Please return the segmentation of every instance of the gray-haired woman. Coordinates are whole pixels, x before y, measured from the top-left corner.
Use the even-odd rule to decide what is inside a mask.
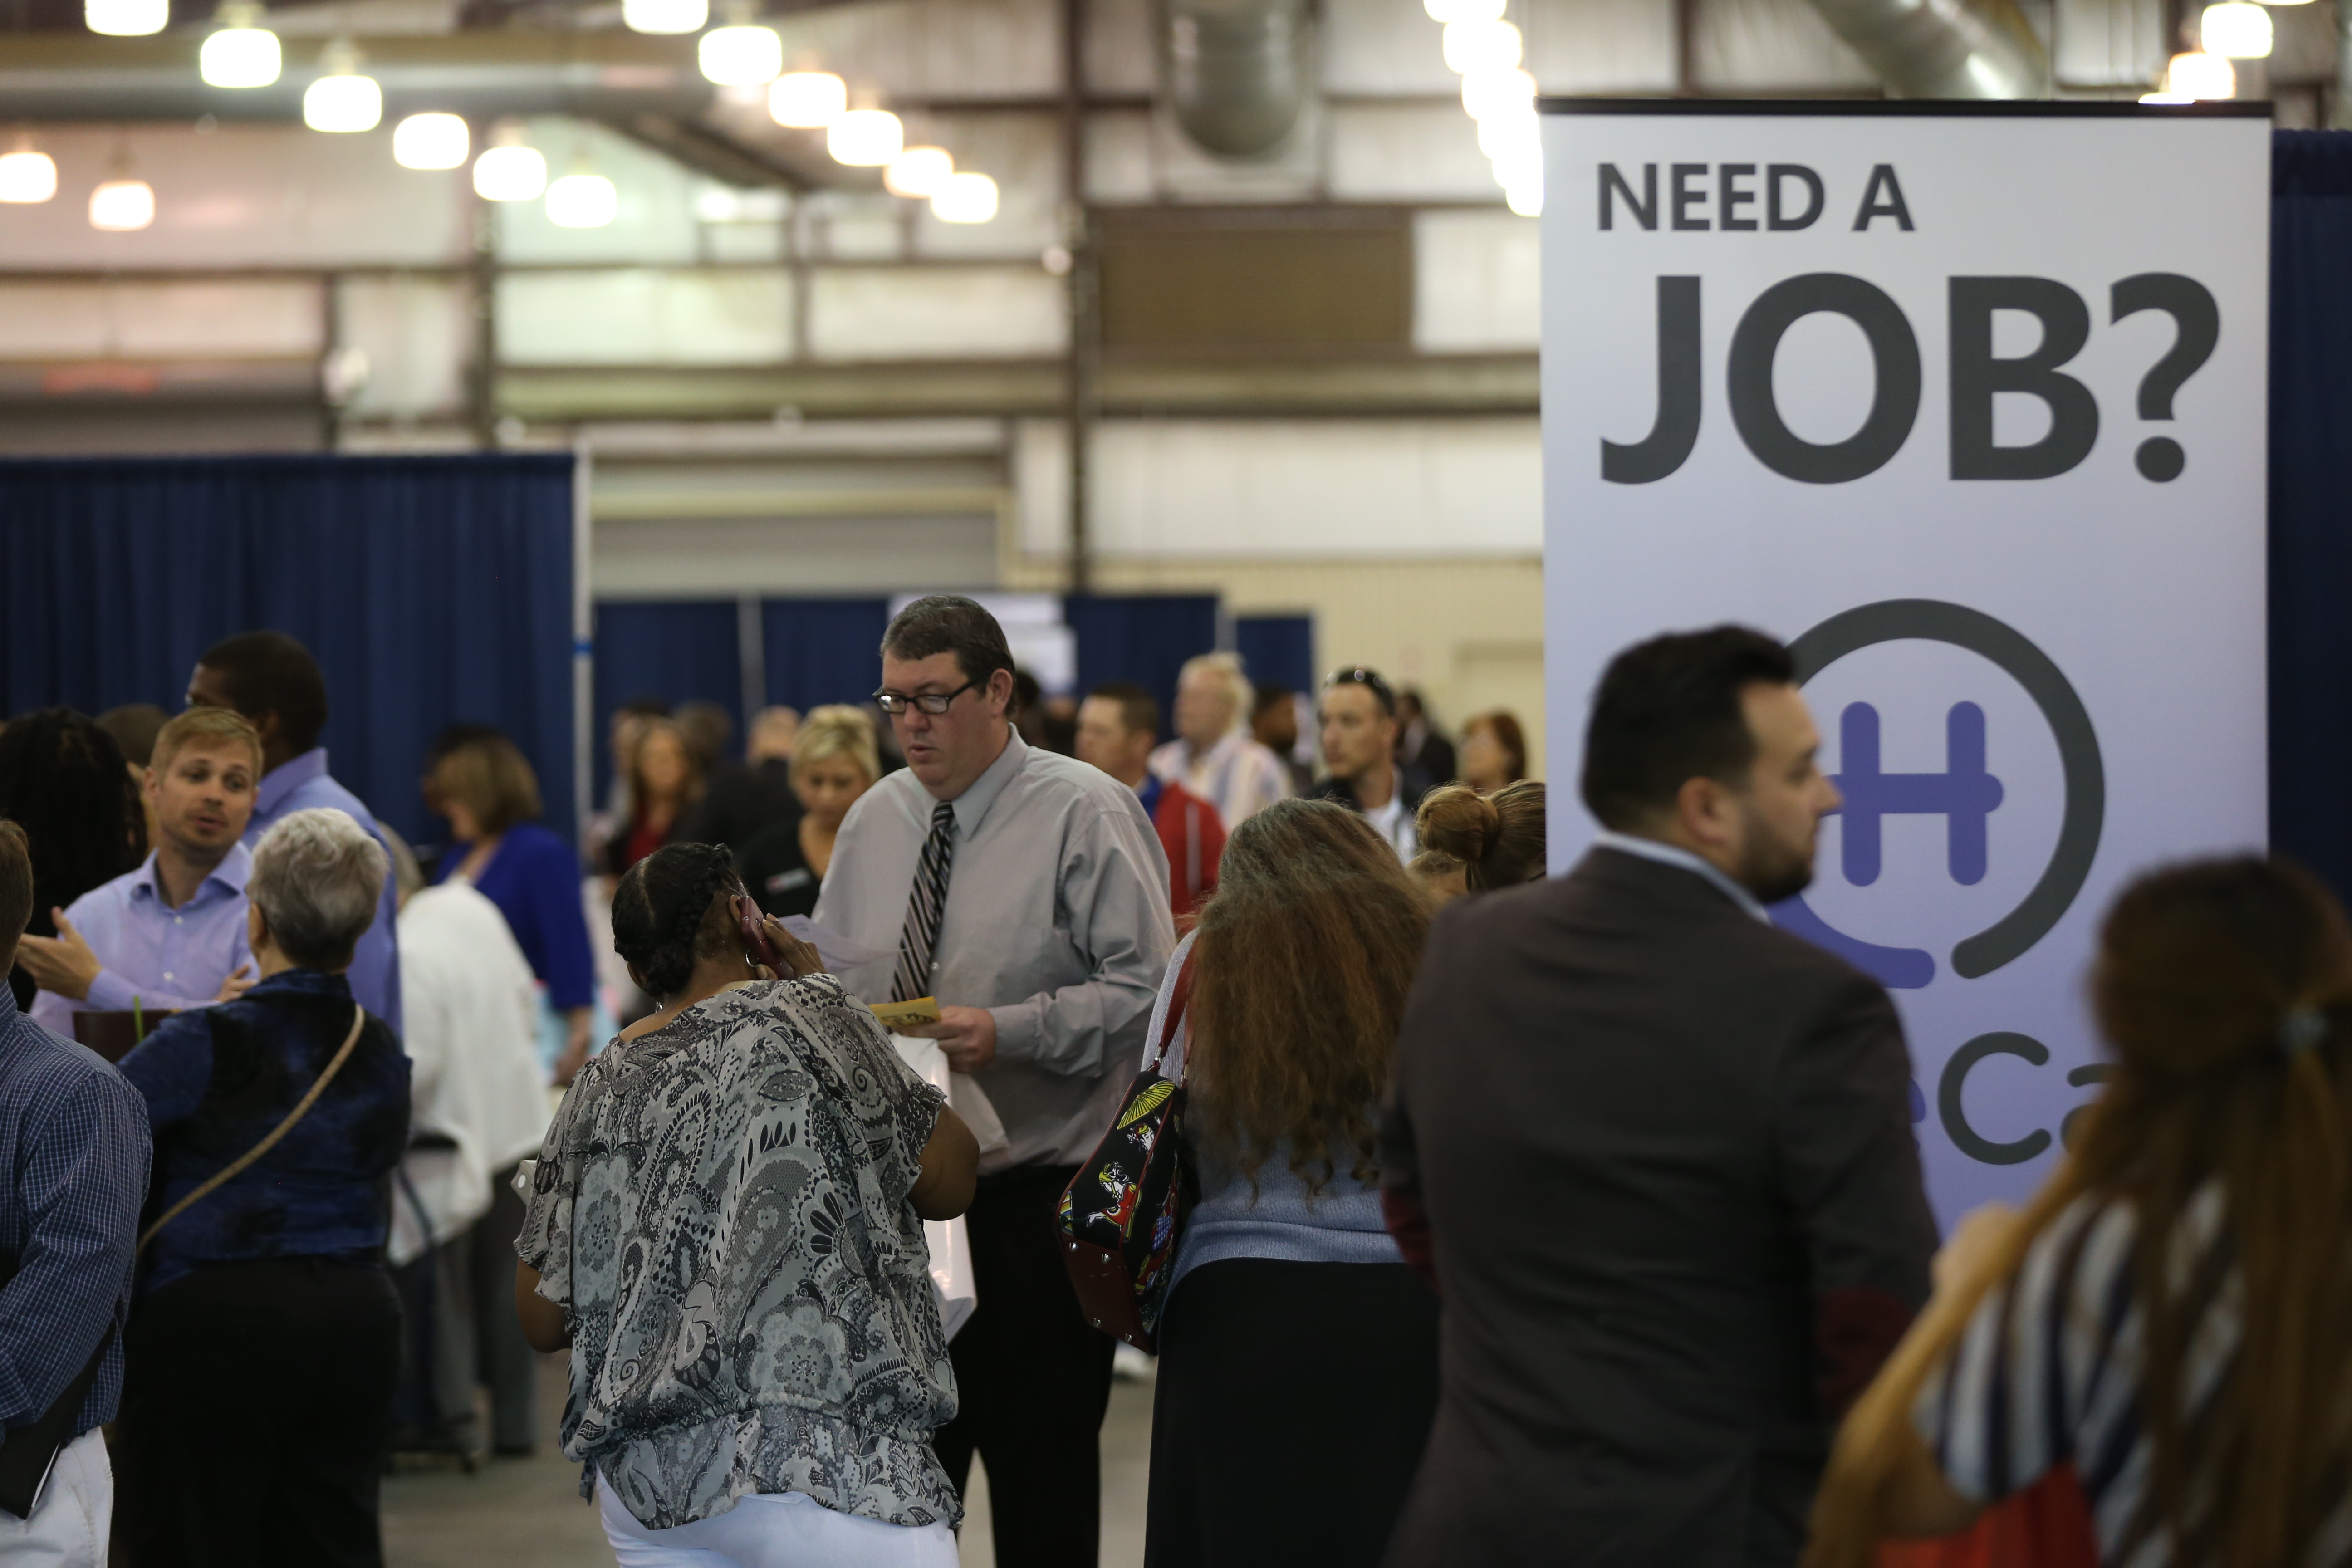
[[[256,846],[247,889],[249,942],[260,978],[239,1000],[173,1015],[120,1065],[145,1099],[156,1142],[156,1184],[125,1345],[129,1365],[114,1460],[118,1476],[114,1535],[137,1563],[381,1565],[377,1458],[398,1367],[400,1314],[381,1259],[386,1224],[377,1185],[400,1159],[408,1130],[409,1064],[391,1027],[358,1008],[343,973],[375,913],[386,868],[383,851],[350,815],[323,807],[285,816]],[[236,1166],[276,1133],[257,1160]]]

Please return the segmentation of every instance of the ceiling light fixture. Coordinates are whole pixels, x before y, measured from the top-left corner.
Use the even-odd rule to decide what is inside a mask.
[[[2224,100],[2236,96],[2236,75],[2228,58],[2209,53],[2194,52],[2176,55],[2170,60],[2164,87],[2166,93],[2200,100]]]
[[[92,228],[111,232],[133,232],[148,228],[154,219],[156,205],[152,188],[143,181],[129,178],[117,178],[102,183],[93,190],[89,202],[89,220]]]
[[[84,0],[85,23],[91,32],[109,36],[130,37],[148,36],[161,31],[169,22],[169,0]]]
[[[944,149],[934,146],[907,147],[885,167],[884,184],[892,195],[911,199],[929,199],[954,174],[952,156]]]
[[[1520,65],[1523,41],[1518,28],[1507,21],[1454,21],[1445,26],[1443,37],[1444,58],[1450,68],[1461,75],[1507,69]]]
[[[982,224],[991,221],[998,212],[999,192],[995,181],[984,174],[974,173],[958,173],[950,175],[930,199],[932,214],[940,221],[958,224]]]
[[[538,198],[547,187],[547,167],[544,156],[523,142],[524,127],[509,121],[492,129],[492,143],[475,159],[472,176],[475,191],[484,199],[495,202],[528,201]]]
[[[769,89],[770,116],[781,126],[795,129],[825,129],[846,111],[848,100],[845,81],[835,74],[820,71],[793,71],[778,77]]]
[[[1531,75],[1521,68],[1475,72],[1463,79],[1462,98],[1465,109],[1474,120],[1483,121],[1491,118],[1508,118],[1532,113],[1537,84]]]
[[[1506,188],[1506,198],[1509,210],[1518,216],[1529,217],[1539,216],[1543,207],[1543,189],[1540,182],[1530,184]]]
[[[1481,153],[1494,159],[1508,149],[1524,145],[1540,146],[1539,119],[1531,110],[1525,113],[1490,115],[1479,121],[1477,126],[1477,142]]]
[[[32,149],[28,142],[21,140],[14,150],[0,155],[0,203],[25,205],[44,203],[53,198],[58,187],[58,173],[54,161],[46,154]]]
[[[545,209],[550,222],[567,228],[596,228],[610,226],[618,214],[617,190],[611,179],[591,173],[573,173],[553,182],[546,190]]]
[[[827,151],[835,161],[850,166],[885,166],[899,154],[904,145],[903,125],[897,115],[887,110],[868,109],[845,111],[827,128]]]
[[[724,86],[761,86],[776,79],[782,68],[782,46],[781,37],[769,27],[754,25],[733,25],[712,29],[702,36],[698,45],[698,61],[703,75],[715,84]]]
[[[217,16],[219,26],[204,40],[199,56],[200,76],[208,86],[229,89],[252,89],[270,86],[278,80],[283,62],[279,40],[274,32],[257,25],[261,14],[258,7],[247,3],[222,5]]]
[[[709,18],[709,0],[623,0],[623,19],[627,28],[642,34],[669,36],[698,32],[706,26]]]
[[[347,40],[340,39],[331,44],[320,58],[322,74],[310,84],[303,96],[303,121],[312,130],[332,133],[356,133],[373,131],[381,123],[383,96],[376,80],[360,72],[358,50]]]
[[[402,167],[422,171],[455,170],[467,163],[470,149],[470,133],[466,121],[458,115],[440,112],[423,112],[407,116],[394,128],[393,150],[395,162]]]
[[[2235,58],[2263,58],[2272,55],[2274,32],[2269,14],[2263,6],[2242,0],[2229,0],[2225,3],[2208,5],[2201,14],[2200,34],[2203,49],[2207,54]]]

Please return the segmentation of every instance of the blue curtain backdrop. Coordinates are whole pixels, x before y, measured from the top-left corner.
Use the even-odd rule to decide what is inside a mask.
[[[674,706],[688,700],[713,700],[727,710],[740,739],[744,719],[739,605],[732,599],[678,601],[599,601],[595,606],[593,696],[596,799],[601,808],[612,781],[612,760],[606,741],[611,716],[624,702],[656,697]]]
[[[2274,132],[2271,340],[2269,563],[2270,596],[2269,698],[2272,837],[2274,847],[2311,866],[2344,897],[2352,898],[2352,132]]]
[[[1218,596],[1207,595],[1070,595],[1065,602],[1065,618],[1075,637],[1078,696],[1107,681],[1129,681],[1142,686],[1161,705],[1161,739],[1171,735],[1177,677],[1185,659],[1217,647]]]
[[[439,838],[417,790],[422,755],[433,734],[454,720],[495,724],[511,735],[539,770],[551,827],[572,835],[571,644],[572,459],[567,455],[362,458],[325,456],[0,460],[0,712],[65,703],[93,714],[126,702],[152,702],[176,712],[198,655],[217,639],[246,629],[278,629],[300,639],[315,654],[327,678],[331,716],[324,735],[333,773],[412,842]]]
[[[1282,687],[1311,697],[1317,689],[1312,616],[1246,616],[1235,617],[1235,647],[1252,681],[1258,687]]]
[[[879,646],[887,623],[887,601],[881,598],[772,599],[763,603],[761,625],[765,700],[771,704],[790,705],[804,713],[813,707],[833,703],[863,705],[880,684]]]

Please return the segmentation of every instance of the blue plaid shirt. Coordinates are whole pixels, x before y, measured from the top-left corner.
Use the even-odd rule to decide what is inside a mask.
[[[79,1375],[110,1324],[116,1331],[73,1431],[77,1436],[114,1417],[121,1388],[124,1364],[120,1332],[130,1305],[136,1231],[148,1188],[152,1147],[145,1107],[139,1093],[100,1057],[37,1028],[20,1013],[12,995],[0,987],[0,1156],[13,1179],[0,1194],[0,1257],[16,1260],[16,1273],[0,1291],[0,1424],[13,1428],[38,1417]]]

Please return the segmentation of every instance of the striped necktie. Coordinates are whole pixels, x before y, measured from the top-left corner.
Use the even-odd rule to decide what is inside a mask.
[[[919,860],[902,931],[900,952],[892,994],[893,1001],[907,1001],[932,994],[930,973],[933,952],[941,921],[953,851],[955,821],[952,802],[940,802],[934,808],[931,829]]]

